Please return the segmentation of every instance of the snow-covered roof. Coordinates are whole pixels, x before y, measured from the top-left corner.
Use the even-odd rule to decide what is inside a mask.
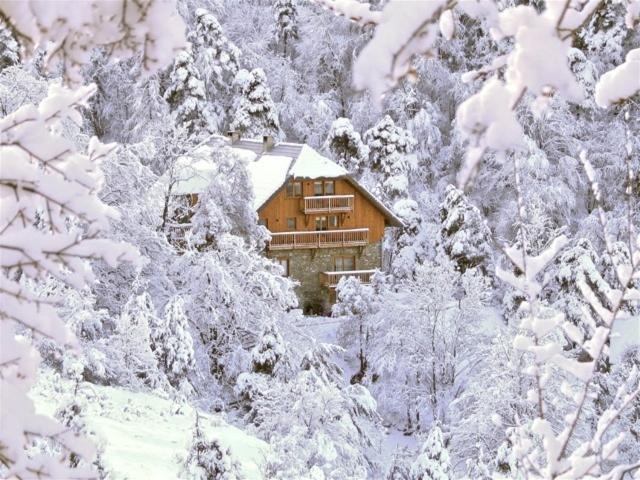
[[[390,224],[396,226],[403,225],[398,218],[368,191],[349,175],[348,171],[331,160],[323,156],[308,145],[282,142],[276,144],[266,151],[262,140],[254,139],[241,139],[233,142],[227,137],[215,136],[216,141],[221,141],[231,147],[233,151],[247,161],[247,167],[254,192],[254,207],[257,211],[283,187],[288,178],[312,179],[321,178],[343,178],[347,180],[382,211]],[[174,188],[174,193],[178,195],[200,193],[205,190],[215,170],[214,163],[200,160],[182,168],[181,179]]]

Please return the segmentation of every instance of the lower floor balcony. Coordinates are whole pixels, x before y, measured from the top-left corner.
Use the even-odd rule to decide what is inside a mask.
[[[343,277],[355,277],[363,284],[371,284],[371,278],[376,271],[377,270],[354,270],[352,271],[344,271],[322,272],[320,274],[320,281],[321,285],[331,288],[335,288]]]
[[[300,249],[334,248],[341,247],[366,246],[369,242],[369,228],[360,228],[362,229],[338,230],[314,231],[279,232],[271,233],[271,239],[268,243],[268,249],[273,250]]]

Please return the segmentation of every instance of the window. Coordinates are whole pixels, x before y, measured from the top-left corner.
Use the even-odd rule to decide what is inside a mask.
[[[276,260],[278,264],[282,267],[283,271],[283,276],[288,277],[289,275],[289,258],[287,257],[278,257]]]
[[[328,218],[328,228],[331,229],[337,229],[339,226],[339,219],[338,215],[330,215]]]
[[[287,183],[286,189],[286,193],[287,197],[301,197],[302,195],[302,183],[298,181],[295,181]]]
[[[318,231],[323,231],[328,229],[327,226],[327,219],[326,215],[321,217],[315,217],[315,230]]]
[[[325,181],[324,184],[324,194],[327,195],[334,195],[335,191],[334,186],[334,181]]]
[[[287,229],[292,231],[296,230],[296,224],[297,226],[296,218],[294,217],[292,218],[287,218]]]
[[[314,181],[314,195],[317,196],[329,195],[333,195],[335,191],[334,181],[325,181]]]
[[[351,271],[355,270],[355,257],[351,256],[338,256],[334,258],[334,271]]]

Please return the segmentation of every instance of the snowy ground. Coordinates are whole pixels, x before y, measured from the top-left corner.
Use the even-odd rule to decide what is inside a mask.
[[[114,480],[131,479],[173,480],[181,478],[179,460],[185,456],[194,423],[195,409],[152,394],[136,393],[120,389],[84,384],[83,388],[88,392],[90,403],[86,422],[90,431],[94,432],[104,447],[104,463]],[[262,441],[225,422],[221,416],[200,412],[202,427],[209,436],[218,438],[224,446],[230,448],[232,456],[239,461],[246,479],[261,479],[260,466],[269,446]],[[39,413],[53,414],[64,393],[70,389],[70,384],[59,380],[44,371],[40,382],[31,394]]]

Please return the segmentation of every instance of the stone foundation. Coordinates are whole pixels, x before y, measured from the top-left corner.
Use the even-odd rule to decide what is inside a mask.
[[[334,296],[330,288],[322,286],[320,282],[320,272],[334,271],[334,256],[353,256],[355,260],[355,270],[363,270],[380,269],[382,260],[382,243],[377,243],[361,247],[330,248],[312,249],[289,250],[267,251],[267,257],[275,259],[285,257],[289,258],[289,276],[300,283],[296,290],[300,306],[306,314],[311,313],[326,314],[330,312]]]

